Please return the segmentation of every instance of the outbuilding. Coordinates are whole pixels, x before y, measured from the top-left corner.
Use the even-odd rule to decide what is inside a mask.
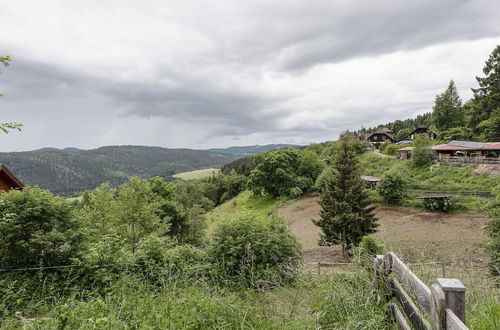
[[[2,165],[0,165],[0,191],[10,192],[13,188],[14,189],[22,190],[24,186],[22,182],[14,176],[6,166]]]

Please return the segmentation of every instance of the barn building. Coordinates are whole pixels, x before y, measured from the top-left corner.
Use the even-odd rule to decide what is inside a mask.
[[[21,181],[14,176],[8,169],[5,165],[0,165],[0,191],[10,192],[13,188],[14,189],[22,190],[24,186]]]
[[[494,161],[498,161],[500,157],[500,142],[484,142],[462,141],[454,140],[446,144],[436,145],[431,148],[434,151],[436,160],[442,161],[457,159],[464,161],[468,160],[481,162],[481,160],[487,161],[489,160]],[[406,147],[396,150],[398,159],[407,159],[411,158],[411,154],[414,149],[413,147]]]

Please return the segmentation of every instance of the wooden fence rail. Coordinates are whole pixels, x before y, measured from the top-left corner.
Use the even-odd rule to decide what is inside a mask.
[[[394,253],[390,252],[384,255],[378,255],[374,260],[374,280],[373,285],[374,289],[382,288],[391,300],[388,305],[389,313],[392,319],[400,329],[447,330],[464,330],[468,329],[465,325],[465,287],[459,279],[439,278],[429,289]]]

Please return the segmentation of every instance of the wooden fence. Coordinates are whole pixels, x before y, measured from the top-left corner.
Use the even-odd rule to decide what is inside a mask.
[[[459,279],[439,278],[429,289],[394,253],[390,252],[384,255],[378,255],[374,260],[374,280],[373,285],[374,289],[383,289],[390,300],[388,307],[390,316],[400,329],[410,329],[463,330],[468,329],[465,325],[465,287]]]
[[[459,157],[455,156],[455,157],[448,158],[444,158],[434,157],[433,159],[439,162],[447,162],[464,163],[489,164],[500,164],[500,158],[494,158],[472,157],[467,157],[469,156]]]

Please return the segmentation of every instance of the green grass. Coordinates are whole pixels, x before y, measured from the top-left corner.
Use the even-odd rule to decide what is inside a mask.
[[[55,301],[53,306],[42,314],[24,315],[36,319],[31,321],[6,318],[0,321],[0,327],[9,328],[44,329],[93,329],[97,328],[116,329],[294,329],[381,329],[388,328],[384,306],[375,303],[376,297],[367,298],[370,294],[370,279],[368,273],[361,270],[355,273],[343,273],[318,276],[304,273],[293,285],[267,291],[239,290],[235,291],[213,286],[201,281],[189,286],[185,286],[169,279],[161,286],[150,285],[138,278],[128,276],[121,279],[104,295],[96,294],[82,298],[77,295]]]
[[[183,180],[197,180],[201,179],[206,178],[214,174],[220,173],[220,169],[214,168],[206,168],[208,169],[204,169],[192,171],[178,173],[174,175],[172,176]]]
[[[234,198],[228,201],[209,212],[206,216],[210,223],[216,222],[228,218],[232,218],[242,216],[242,215],[249,216],[264,220],[276,213],[276,210],[286,199],[274,199],[268,196],[254,196],[252,192],[246,190]]]

